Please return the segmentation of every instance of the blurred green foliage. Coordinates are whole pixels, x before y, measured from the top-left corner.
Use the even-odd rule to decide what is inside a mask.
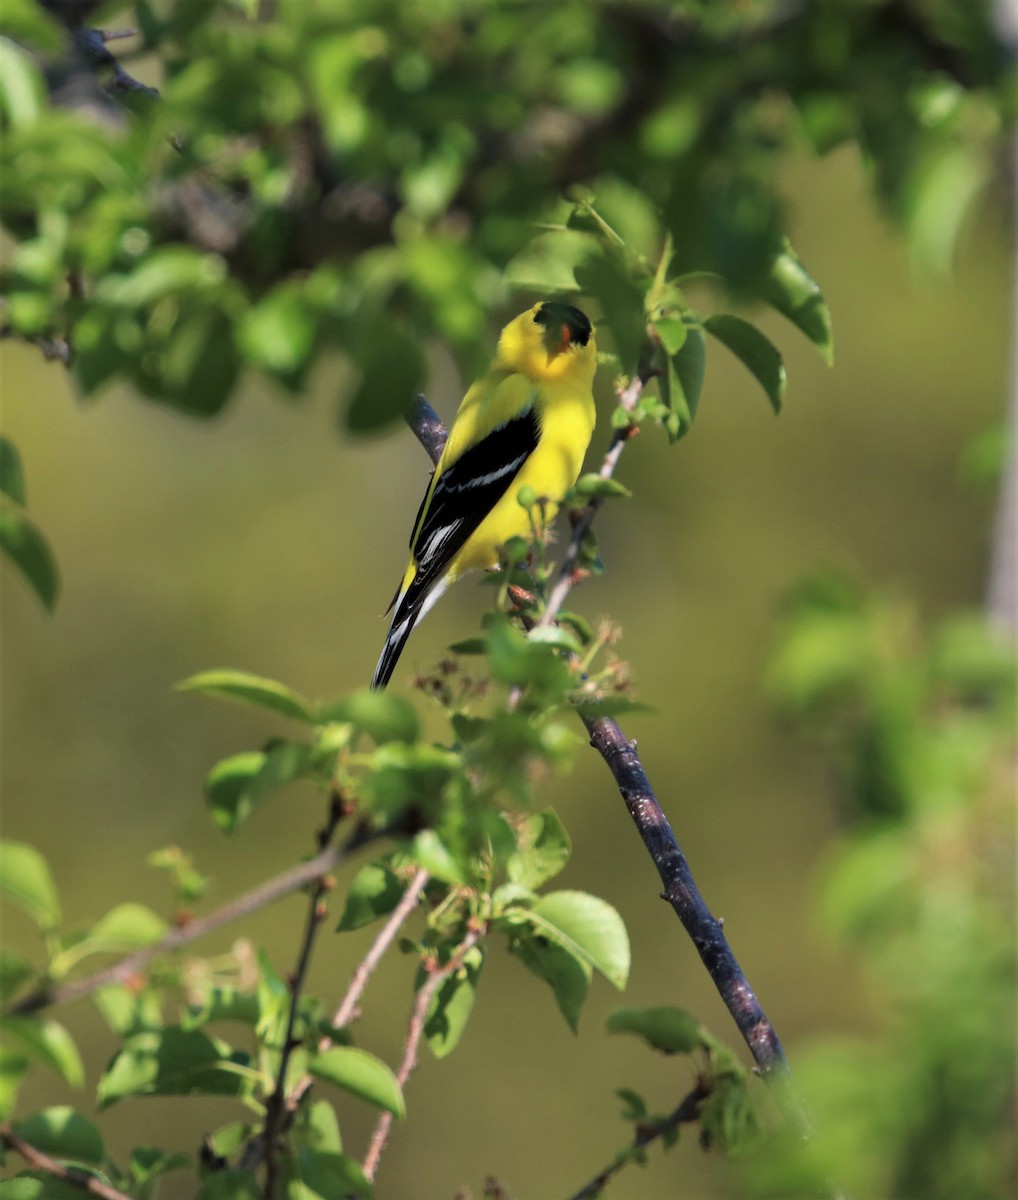
[[[836,770],[848,823],[825,871],[820,917],[831,932],[856,950],[866,970],[881,1028],[872,1039],[826,1039],[797,1056],[798,1070],[819,1112],[820,1135],[808,1147],[788,1146],[748,1177],[756,1194],[780,1197],[815,1195],[831,1179],[856,1196],[1007,1196],[1018,1164],[1010,1119],[1015,1103],[1015,791],[1016,674],[1012,643],[978,614],[954,616],[928,632],[905,602],[867,596],[841,579],[822,578],[807,584],[792,598],[770,676],[774,697],[788,716],[820,740]]]
[[[604,335],[605,360],[622,382],[638,373],[652,381],[633,411],[616,410],[615,428],[658,421],[675,441],[697,417],[709,335],[740,359],[778,411],[787,387],[781,353],[755,325],[725,310],[701,317],[686,292],[706,280],[723,303],[761,301],[783,314],[830,362],[832,322],[821,290],[790,245],[780,171],[789,151],[858,145],[883,208],[903,225],[918,266],[946,271],[968,211],[992,179],[1011,81],[985,5],[834,0],[816,4],[509,4],[492,0],[280,2],[261,20],[253,3],[137,2],[130,6],[152,95],[74,30],[74,3],[7,0],[0,18],[2,329],[67,362],[86,396],[125,380],[136,393],[195,417],[217,415],[254,371],[295,394],[337,349],[350,367],[341,427],[360,434],[399,420],[425,376],[425,346],[436,338],[472,373],[484,359],[488,319],[518,292],[583,294]],[[952,625],[924,652],[909,614],[828,585],[801,596],[773,674],[781,704],[829,743],[856,829],[830,873],[824,912],[871,964],[888,1024],[881,1043],[821,1049],[802,1072],[821,1112],[823,1138],[752,1168],[752,1187],[775,1195],[812,1194],[835,1178],[862,1195],[996,1195],[1007,1172],[1007,1142],[998,1118],[1008,1105],[1009,888],[998,868],[1012,699],[1007,668],[975,622]],[[424,931],[403,946],[420,961],[416,989],[447,968],[423,1032],[437,1057],[452,1052],[467,1025],[488,950],[468,940],[480,928],[502,931],[513,957],[544,982],[573,1030],[595,971],[620,988],[629,974],[629,937],[613,906],[581,890],[540,891],[568,862],[570,839],[554,812],[503,813],[529,799],[534,778],[563,767],[577,743],[568,710],[629,704],[615,668],[592,666],[593,687],[579,690],[559,651],[579,653],[588,669],[610,639],[574,613],[553,634],[530,638],[497,615],[473,643],[493,682],[445,668],[420,683],[442,702],[449,726],[435,745],[406,701],[359,692],[323,706],[270,679],[227,670],[202,672],[182,685],[296,722],[301,732],[225,758],[209,773],[205,792],[213,823],[232,835],[294,780],[333,790],[402,842],[354,878],[339,929],[351,932],[391,915],[414,867],[431,874]],[[102,1107],[134,1095],[228,1095],[254,1112],[213,1132],[198,1163],[202,1197],[257,1194],[241,1160],[263,1120],[282,1066],[291,992],[267,958],[234,951],[193,976],[162,962],[143,985],[103,988],[96,1004],[119,1047],[99,1082]],[[28,845],[5,844],[0,887],[39,929],[41,953],[0,957],[4,999],[80,974],[83,963],[158,943],[167,923],[147,906],[122,902],[94,922],[66,925],[46,859]],[[760,1125],[742,1073],[725,1050],[683,1017],[654,1011],[614,1019],[661,1050],[701,1056],[702,1135],[729,1152],[755,1145]],[[398,1117],[405,1105],[392,1069],[330,1027],[323,1000],[302,995],[286,1086],[305,1074]],[[14,1123],[16,1134],[139,1197],[153,1195],[161,1175],[195,1167],[194,1158],[140,1145],[125,1164],[107,1153],[98,1127],[75,1110],[53,1105]],[[370,1190],[327,1101],[297,1104],[280,1167],[285,1194],[330,1196]],[[85,1070],[68,1030],[50,1017],[4,1016],[0,1109],[6,1115],[31,1064],[79,1086]],[[0,441],[0,543],[50,609],[59,588],[54,556],[27,513],[25,474],[16,448]],[[172,875],[184,913],[206,887],[187,855],[172,848],[149,860]],[[626,1091],[627,1119],[649,1120],[642,1097]],[[537,594],[550,578],[538,556]],[[601,568],[594,542],[582,565]],[[611,491],[588,481],[578,497]]]

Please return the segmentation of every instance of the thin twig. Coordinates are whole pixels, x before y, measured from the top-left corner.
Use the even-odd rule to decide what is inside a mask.
[[[429,880],[429,872],[419,867],[414,873],[402,898],[379,932],[367,953],[356,969],[347,992],[332,1019],[333,1028],[342,1029],[354,1018],[360,998],[368,981],[402,926],[417,906],[420,896]],[[328,1047],[329,1039],[324,1037],[320,1050]]]
[[[238,897],[204,917],[191,920],[171,930],[157,942],[132,953],[112,964],[84,977],[61,984],[42,987],[11,1006],[6,1014],[26,1014],[69,1002],[90,994],[102,986],[127,982],[157,956],[177,949],[301,889],[335,868],[340,862],[361,847],[394,831],[390,829],[375,829],[362,821],[344,842],[327,848],[313,858],[286,871]]]
[[[714,918],[699,892],[682,851],[650,785],[634,746],[611,717],[585,719],[592,745],[602,755],[613,774],[638,831],[659,872],[665,889],[663,894],[681,920],[764,1077],[773,1082],[787,1083],[791,1076],[780,1040],[765,1014],[727,942],[720,922]],[[422,397],[407,419],[416,434],[416,420],[426,420],[430,441],[424,444],[434,460],[443,443],[433,435],[437,416]],[[787,1086],[776,1088],[789,1123],[802,1135],[808,1128],[808,1119]],[[601,469],[602,478],[610,478],[617,465],[626,441],[615,434]],[[552,596],[561,592],[560,605],[572,584],[572,569],[565,560]],[[635,405],[643,384],[636,378],[627,390],[631,405]],[[586,527],[573,535],[567,557],[578,544]]]
[[[276,1086],[267,1103],[265,1121],[261,1139],[266,1171],[265,1200],[274,1200],[278,1183],[278,1169],[277,1140],[283,1128],[288,1109],[286,1078],[293,1051],[300,1043],[295,1037],[298,1009],[316,935],[326,915],[324,897],[332,885],[332,880],[324,874],[317,878],[311,891],[303,936],[296,966],[290,980],[291,995],[286,1027],[280,1054]],[[326,824],[316,835],[320,852],[328,848],[344,813],[340,796],[333,790]]]
[[[701,1081],[682,1101],[669,1116],[658,1121],[638,1124],[635,1136],[628,1153],[618,1156],[569,1199],[572,1200],[591,1200],[600,1195],[607,1183],[633,1159],[634,1153],[640,1151],[682,1124],[696,1122],[699,1118],[702,1104],[709,1094],[709,1090]]]
[[[0,1128],[0,1144],[17,1153],[34,1169],[58,1179],[102,1200],[132,1200],[127,1194],[104,1182],[96,1176],[79,1167],[65,1165],[23,1139],[14,1130],[10,1124],[5,1123]]]
[[[422,891],[430,878],[429,873],[421,867],[416,869],[402,898],[382,927],[365,956],[356,968],[347,991],[331,1022],[334,1029],[343,1029],[357,1014],[357,1006],[368,981],[402,926],[416,907]],[[295,1086],[290,1104],[294,1109],[313,1082],[313,1077],[307,1073]],[[333,1043],[332,1038],[324,1034],[318,1045],[319,1052],[325,1052]]]
[[[467,954],[485,934],[486,926],[479,926],[470,930],[446,963],[440,967],[436,966],[418,992],[411,1013],[403,1057],[397,1073],[397,1080],[402,1088],[418,1064],[418,1050],[429,1008],[434,996],[449,977],[461,967]],[[393,1120],[392,1113],[383,1112],[377,1122],[363,1164],[364,1173],[369,1180],[373,1180],[381,1156],[385,1148]]]

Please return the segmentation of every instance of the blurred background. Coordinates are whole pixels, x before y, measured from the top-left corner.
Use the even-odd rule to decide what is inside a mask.
[[[623,718],[700,884],[794,1061],[817,1035],[872,1029],[880,1020],[853,961],[825,938],[815,917],[816,879],[839,823],[827,765],[769,712],[762,686],[782,595],[805,574],[827,566],[914,601],[929,616],[983,601],[995,494],[965,475],[966,448],[1002,414],[1012,322],[1010,230],[991,204],[966,233],[952,279],[915,276],[902,243],[875,210],[855,148],[816,162],[791,162],[783,185],[796,201],[790,232],[834,313],[835,365],[829,370],[799,332],[774,315],[759,320],[786,356],[790,387],[779,419],[740,364],[713,346],[695,430],[675,448],[649,428],[627,448],[619,474],[635,498],[606,506],[597,524],[606,572],[574,595],[579,612],[617,619],[646,713]],[[173,684],[200,669],[231,665],[282,680],[309,696],[330,699],[368,680],[387,626],[381,616],[404,563],[407,536],[430,465],[407,430],[357,440],[339,429],[338,400],[350,384],[339,367],[319,363],[305,396],[286,396],[252,375],[222,415],[204,424],[130,396],[120,384],[84,402],[63,368],[24,346],[0,341],[3,426],[25,457],[31,513],[55,547],[63,593],[51,617],[5,565],[2,596],[2,836],[40,847],[54,867],[65,912],[86,923],[131,897],[166,912],[169,883],[142,861],[156,847],[183,845],[213,879],[210,907],[306,854],[322,801],[309,787],[290,788],[264,804],[237,842],[218,834],[203,809],[202,780],[213,763],[282,731],[268,716],[174,691]],[[688,1089],[679,1065],[604,1034],[604,1019],[621,998],[597,978],[575,1037],[562,1025],[549,992],[492,943],[474,1015],[457,1053],[442,1063],[426,1058],[406,1089],[411,1121],[396,1128],[380,1174],[381,1195],[448,1197],[495,1174],[519,1197],[569,1195],[629,1139],[613,1090],[633,1086],[664,1111]],[[737,1034],[672,911],[658,899],[659,882],[601,759],[582,748],[569,775],[544,783],[537,801],[556,808],[574,838],[573,860],[557,885],[593,891],[620,909],[633,941],[633,967],[626,1005],[682,1004],[733,1045]],[[741,1187],[726,1163],[689,1145],[622,1175],[609,1194],[623,1200],[737,1196]],[[127,1101],[103,1127],[114,1151],[138,1143],[158,1124],[164,1144],[189,1148],[233,1111],[224,1101]],[[394,954],[369,989],[357,1041],[393,1063],[400,1056],[414,962]],[[417,632],[391,686],[406,693],[414,672],[474,629],[490,593],[468,581],[447,597]],[[194,949],[206,954],[242,935],[265,944],[278,968],[287,970],[305,901],[293,897]],[[334,1002],[373,933],[323,936],[310,985]],[[86,1003],[59,1014],[81,1040],[91,1081],[111,1051],[107,1031]],[[466,383],[437,346],[429,353],[429,400],[448,419]],[[358,1155],[370,1129],[365,1106],[338,1102],[346,1150]],[[4,942],[32,950],[32,928],[15,911],[4,914]],[[25,1104],[81,1100],[36,1074]],[[594,466],[610,435],[603,419],[587,460]],[[600,378],[601,412],[608,417],[611,379]]]

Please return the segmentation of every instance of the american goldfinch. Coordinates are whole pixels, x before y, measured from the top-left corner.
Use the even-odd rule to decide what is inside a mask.
[[[524,486],[549,502],[548,515],[553,517],[557,504],[576,480],[596,422],[592,386],[596,365],[596,343],[592,323],[581,310],[564,303],[545,300],[519,315],[502,330],[491,367],[467,390],[419,510],[410,541],[411,557],[389,611],[395,609],[387,638],[374,674],[372,688],[384,688],[412,630],[453,582],[470,570],[495,567],[501,546],[514,537],[531,533],[529,515],[516,498]]]

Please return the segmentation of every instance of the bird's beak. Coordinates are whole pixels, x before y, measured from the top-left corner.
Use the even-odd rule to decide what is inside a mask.
[[[555,338],[553,329],[549,329],[545,335],[545,343],[548,350],[549,358],[553,358],[564,352],[573,342],[573,334],[568,324],[562,323],[558,329],[559,337]]]

